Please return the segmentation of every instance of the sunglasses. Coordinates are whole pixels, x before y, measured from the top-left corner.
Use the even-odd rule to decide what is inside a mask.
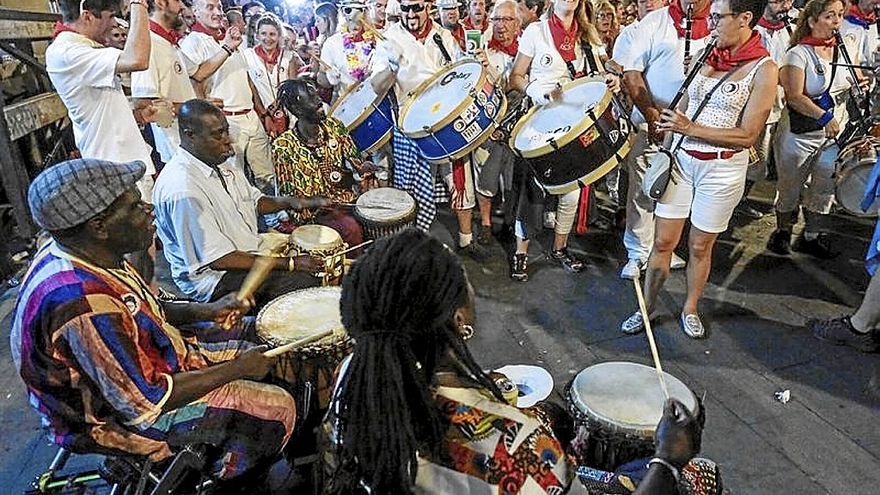
[[[356,7],[345,6],[347,7],[342,7],[342,12],[346,15],[350,15],[351,13],[356,11],[361,12],[365,10],[365,9],[360,8]]]
[[[425,4],[413,4],[409,5],[400,5],[400,9],[402,13],[412,12],[414,13],[418,13],[422,12],[425,8]]]

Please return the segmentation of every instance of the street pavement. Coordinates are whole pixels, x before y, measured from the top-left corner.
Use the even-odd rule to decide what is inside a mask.
[[[880,434],[877,430],[880,404],[863,391],[879,359],[845,347],[835,347],[816,340],[803,325],[808,318],[846,315],[860,302],[868,281],[862,259],[875,221],[837,214],[833,218],[834,242],[844,252],[834,260],[823,261],[797,254],[787,258],[768,254],[764,248],[773,220],[771,216],[750,222],[736,217],[729,231],[720,238],[714,254],[714,267],[701,309],[710,337],[700,341],[691,340],[679,329],[678,318],[686,288],[684,271],[673,272],[659,300],[655,331],[663,367],[702,398],[706,416],[702,455],[720,463],[727,494],[874,494],[880,489]],[[585,236],[573,239],[572,247],[591,261],[583,274],[568,274],[548,263],[538,243],[531,243],[530,281],[521,285],[508,279],[507,251],[499,244],[492,247],[493,259],[481,265],[467,259],[465,263],[478,297],[476,335],[469,343],[478,361],[488,369],[508,364],[535,364],[545,367],[555,379],[556,393],[550,398],[563,403],[565,386],[582,369],[602,361],[629,361],[651,365],[646,335],[624,336],[618,325],[637,308],[633,283],[617,276],[626,256],[617,231],[594,229]],[[49,464],[54,451],[41,434],[36,415],[27,405],[9,356],[7,337],[0,340],[0,485],[2,493],[18,493]],[[444,213],[431,231],[451,246],[455,222],[451,216]],[[13,290],[0,298],[0,328],[9,329]],[[771,185],[763,184],[752,194],[764,211],[770,211]],[[774,394],[788,390],[791,398],[786,404],[776,399]],[[77,459],[78,465],[91,465],[95,459]],[[160,270],[167,285],[167,266]],[[686,257],[684,244],[678,253]]]

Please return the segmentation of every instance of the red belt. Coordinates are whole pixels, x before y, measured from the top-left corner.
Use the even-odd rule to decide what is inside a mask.
[[[699,160],[707,161],[711,160],[726,159],[733,157],[736,153],[735,151],[729,150],[714,152],[707,152],[691,150],[686,150],[685,148],[684,152],[689,155]]]
[[[252,110],[250,109],[245,109],[247,110],[232,111],[228,111],[224,110],[223,113],[226,116],[238,116],[247,114]]]

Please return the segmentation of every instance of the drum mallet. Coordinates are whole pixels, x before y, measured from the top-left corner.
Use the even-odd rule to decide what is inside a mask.
[[[641,289],[639,277],[635,277],[633,280],[638,301],[650,347],[655,367],[657,372],[660,385],[665,399],[669,399],[670,397],[659,358],[659,354],[654,337],[645,301]]]
[[[266,351],[262,354],[267,357],[275,357],[285,353],[290,352],[307,345],[321,340],[334,334],[334,330],[328,330],[323,332],[286,344],[280,346]]]
[[[261,256],[256,256],[252,265],[241,286],[236,295],[236,299],[240,302],[244,302],[250,300],[256,291],[266,279],[274,266],[275,262],[273,257]],[[234,313],[230,313],[226,318],[222,325],[223,330],[228,330],[233,327],[232,320]]]

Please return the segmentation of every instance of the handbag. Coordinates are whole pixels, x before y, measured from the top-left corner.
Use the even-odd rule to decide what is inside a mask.
[[[653,200],[658,201],[662,198],[671,180],[675,182],[674,173],[678,173],[678,166],[675,155],[685,136],[681,136],[671,151],[661,146],[655,153],[643,155],[643,159],[648,163],[642,183],[643,193]],[[690,120],[694,122],[708,103],[711,96],[729,77],[739,69],[739,64],[729,71],[713,86],[700,103]]]
[[[803,134],[820,130],[824,127],[814,118],[803,114],[788,105],[787,110],[789,115],[790,131],[794,134]],[[830,110],[834,105],[834,101],[830,94],[830,89],[833,84],[837,68],[837,63],[839,47],[835,46],[832,59],[832,67],[830,76],[828,86],[819,96],[810,98],[812,102],[824,110]],[[817,57],[816,64],[821,63]]]
[[[289,129],[289,119],[285,110],[274,103],[267,107],[266,112],[263,117],[263,126],[268,136],[273,139],[285,132]]]

